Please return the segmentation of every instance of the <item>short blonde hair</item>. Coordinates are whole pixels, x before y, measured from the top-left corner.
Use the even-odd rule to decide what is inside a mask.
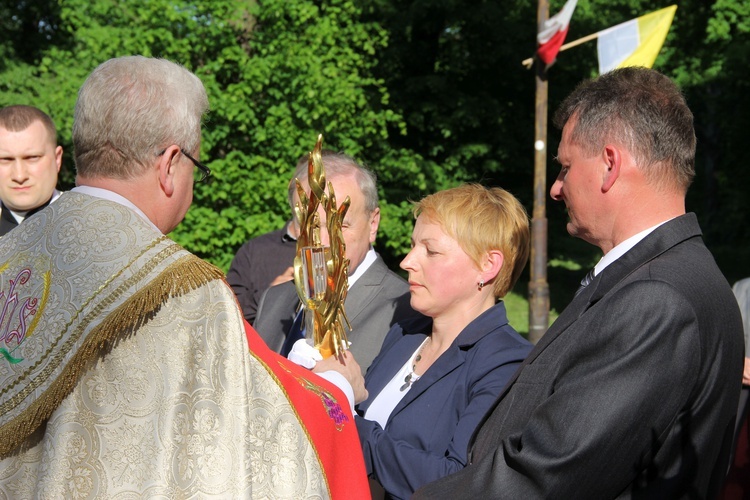
[[[415,218],[421,215],[440,226],[449,236],[456,240],[469,257],[480,267],[483,255],[492,250],[498,250],[503,254],[504,260],[503,265],[494,282],[493,291],[496,298],[503,298],[516,283],[528,260],[530,248],[530,231],[528,214],[522,205],[513,195],[501,188],[487,188],[478,184],[465,184],[458,187],[441,191],[427,196],[415,204],[413,210]]]

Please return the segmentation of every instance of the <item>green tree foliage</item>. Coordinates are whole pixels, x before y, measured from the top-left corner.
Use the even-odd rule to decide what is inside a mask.
[[[1,49],[6,56],[0,75],[1,104],[30,103],[48,111],[59,126],[61,142],[67,148],[66,165],[72,168],[70,134],[76,91],[91,70],[108,58],[131,54],[162,57],[182,63],[200,76],[208,91],[212,109],[204,125],[202,155],[215,173],[212,183],[196,186],[194,206],[173,236],[186,247],[226,269],[237,248],[250,237],[281,227],[290,213],[286,200],[287,185],[297,159],[312,149],[318,134],[323,133],[325,147],[346,152],[370,165],[387,183],[418,184],[421,176],[417,160],[409,153],[388,146],[388,125],[395,131],[403,127],[401,118],[389,108],[389,96],[382,80],[374,77],[371,70],[386,45],[386,32],[376,23],[362,21],[359,9],[347,0],[320,2],[294,0],[185,2],[172,0],[139,0],[124,2],[113,0],[68,0],[59,4],[48,0],[31,9],[26,2],[2,2],[6,32],[14,34]],[[402,224],[383,225],[382,239],[404,243]],[[383,194],[383,212],[401,215],[406,209],[398,200],[392,204]],[[398,172],[388,173],[383,164],[398,165]],[[65,179],[68,188],[73,181],[70,173]]]
[[[318,6],[314,1],[269,1],[233,16],[238,20],[214,35],[223,37],[196,66],[197,72],[209,89],[213,110],[204,130],[204,148],[216,173],[213,184],[196,187],[196,206],[177,230],[177,238],[192,250],[226,267],[238,246],[250,237],[280,227],[291,212],[286,202],[287,185],[298,158],[312,149],[318,134],[323,133],[325,147],[344,151],[378,167],[376,154],[387,139],[387,123],[392,122],[398,126],[399,117],[387,108],[388,95],[381,81],[372,77],[370,70],[385,42],[385,35],[379,25],[358,21],[359,11],[349,1],[332,1]],[[202,29],[217,30],[214,22]],[[211,35],[207,33],[198,35],[204,40]]]
[[[406,121],[407,134],[394,135],[390,142],[421,155],[430,192],[467,179],[502,186],[517,194],[530,210],[533,183],[534,73],[521,67],[521,60],[532,55],[535,47],[537,2],[465,0],[390,0],[360,1],[371,19],[377,19],[388,30],[390,42],[375,72],[385,80],[393,103]],[[750,184],[749,174],[741,158],[750,114],[747,96],[750,69],[744,61],[750,50],[750,4],[745,0],[663,0],[580,0],[571,22],[567,42],[676,3],[679,9],[655,67],[675,79],[683,89],[695,114],[698,140],[697,176],[688,198],[688,209],[699,213],[708,243],[720,254],[720,246],[750,240],[745,221],[750,208],[745,192]],[[549,73],[549,115],[580,80],[597,75],[596,41],[592,41],[561,53]],[[562,258],[580,255],[582,263],[593,257],[589,246],[576,244],[564,231],[564,206],[548,202],[550,256]],[[549,133],[547,182],[550,186],[559,170],[554,160],[560,133],[550,126]],[[550,16],[561,9],[565,0],[550,0]],[[738,274],[750,274],[750,267]]]
[[[182,63],[198,74],[208,89],[212,110],[204,126],[202,157],[216,173],[212,184],[196,186],[195,204],[173,236],[189,249],[225,268],[239,245],[249,238],[280,226],[289,214],[285,199],[287,183],[296,159],[311,149],[319,133],[323,133],[326,147],[345,151],[372,166],[380,178],[383,217],[377,247],[393,268],[408,248],[411,229],[410,200],[467,180],[502,186],[517,194],[531,210],[533,177],[534,75],[519,64],[535,49],[536,2],[472,0],[221,0],[192,2],[184,0],[0,0],[0,24],[5,35],[0,45],[0,104],[29,103],[47,110],[59,125],[61,142],[66,149],[66,188],[72,183],[70,132],[76,92],[88,72],[107,58],[128,54],[165,57]],[[742,158],[748,121],[748,66],[743,59],[750,49],[750,4],[745,0],[683,0],[679,4],[675,20],[655,67],[673,77],[683,88],[695,113],[699,144],[696,182],[688,198],[688,208],[699,213],[709,244],[742,248],[750,237],[745,221],[749,200],[744,194],[750,176]],[[579,0],[567,40],[572,40],[674,3],[670,0]],[[563,53],[549,72],[550,113],[581,79],[596,75],[596,42],[589,42]],[[570,246],[573,240],[565,234],[563,206],[548,203],[550,257],[591,256],[587,246]],[[549,128],[548,185],[558,173],[553,160],[560,133]],[[565,0],[549,0],[552,15],[561,8]]]
[[[719,0],[710,4],[694,1],[683,7],[682,2],[677,12],[695,9],[703,15],[685,16],[675,32],[679,42],[669,52],[665,67],[687,91],[687,97],[696,115],[696,126],[699,143],[696,181],[690,201],[693,208],[703,216],[705,235],[713,245],[734,245],[740,241],[747,242],[750,235],[746,222],[750,207],[746,193],[750,183],[750,173],[745,165],[744,150],[747,144],[746,131],[750,129],[750,118],[747,95],[750,90],[750,69],[747,64],[747,55],[750,51],[750,2]]]
[[[535,6],[529,2],[493,2],[478,0],[414,1],[382,0],[378,2],[363,1],[371,20],[377,19],[388,29],[390,42],[377,69],[387,84],[394,104],[403,115],[407,125],[407,134],[392,134],[391,143],[416,152],[423,158],[428,192],[449,187],[464,181],[478,181],[506,186],[528,202],[529,170],[533,139],[533,76],[521,68],[520,57],[531,54],[535,37]]]

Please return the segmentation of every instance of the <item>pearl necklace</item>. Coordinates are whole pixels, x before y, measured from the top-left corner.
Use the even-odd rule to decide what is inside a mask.
[[[412,367],[410,371],[404,379],[404,384],[398,389],[403,392],[407,389],[421,377],[415,373],[417,364],[421,359],[421,354],[424,348],[430,341],[431,337],[427,337],[426,339],[419,348],[413,362]]]

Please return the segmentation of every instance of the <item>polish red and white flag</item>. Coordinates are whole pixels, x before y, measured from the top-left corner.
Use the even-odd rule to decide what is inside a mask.
[[[547,66],[551,65],[554,61],[567,35],[570,21],[577,4],[577,0],[568,0],[565,4],[561,11],[544,22],[542,29],[537,36],[538,47],[537,54],[540,60]]]

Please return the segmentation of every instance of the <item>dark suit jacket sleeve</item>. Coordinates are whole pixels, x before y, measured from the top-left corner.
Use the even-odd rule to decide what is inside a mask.
[[[270,349],[276,352],[280,352],[294,319],[296,307],[299,303],[294,283],[290,281],[273,286],[265,290],[260,300],[256,318],[253,325],[254,328]]]
[[[367,471],[384,486],[388,492],[400,498],[407,498],[420,486],[465,467],[468,443],[474,430],[507,381],[518,367],[529,351],[529,345],[518,344],[515,348],[508,348],[507,344],[480,341],[474,346],[466,362],[469,370],[470,389],[468,393],[468,401],[455,401],[455,410],[460,414],[448,448],[427,450],[394,438],[377,423],[357,416],[356,421],[365,458]],[[446,399],[457,399],[458,392],[440,392],[427,390],[410,404],[418,413],[442,410]],[[424,427],[425,423],[416,418],[412,423],[415,428]],[[426,436],[431,431],[422,429]]]
[[[252,324],[255,318],[255,313],[258,307],[253,298],[255,291],[255,285],[250,276],[252,267],[248,241],[238,249],[227,273],[227,281],[230,285],[237,298],[246,320]]]
[[[227,273],[227,281],[232,288],[239,302],[245,318],[251,325],[255,320],[261,295],[279,275],[292,266],[296,250],[296,242],[282,238],[287,231],[287,226],[281,229],[255,237],[244,243],[238,250]]]
[[[696,386],[701,349],[697,316],[684,295],[666,283],[654,281],[635,281],[593,307],[599,307],[596,324],[579,325],[580,320],[553,341],[575,344],[575,362],[567,363],[563,369],[552,360],[537,358],[534,363],[525,366],[505,399],[511,398],[509,411],[493,420],[494,413],[483,425],[477,435],[474,449],[485,440],[501,443],[480,460],[455,474],[428,485],[417,492],[414,498],[614,498],[629,486],[637,470],[647,468],[653,457],[647,455],[655,440],[664,440],[671,424],[685,417],[682,406]],[[519,431],[506,436],[492,434],[515,414],[532,415],[528,421],[518,424]],[[679,432],[692,424],[687,418],[670,432]],[[651,415],[651,425],[643,425],[641,414]],[[555,380],[552,387],[537,380]],[[540,377],[539,372],[560,371]],[[565,339],[566,334],[578,337]],[[685,460],[697,459],[686,455]]]

